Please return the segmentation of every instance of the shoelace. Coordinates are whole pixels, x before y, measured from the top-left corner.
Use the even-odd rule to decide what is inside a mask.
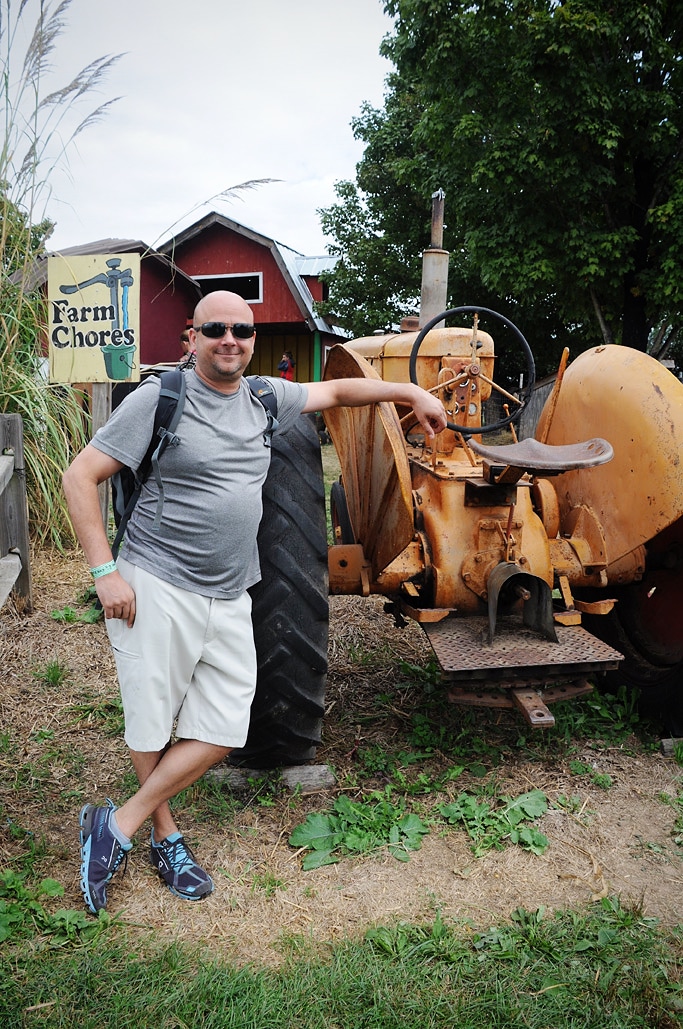
[[[168,859],[169,863],[176,873],[181,873],[192,868],[195,863],[194,857],[191,851],[186,846],[182,838],[170,844],[163,845],[160,849],[163,849]]]
[[[121,852],[115,861],[114,866],[111,871],[111,875],[112,874],[117,871],[123,859],[124,863],[122,874],[124,876],[127,870],[128,852],[121,848]]]

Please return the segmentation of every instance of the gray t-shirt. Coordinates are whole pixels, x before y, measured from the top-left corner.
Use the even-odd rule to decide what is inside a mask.
[[[223,395],[203,382],[192,370],[186,374],[186,402],[176,431],[181,443],[166,448],[159,462],[164,494],[163,513],[158,531],[153,528],[159,492],[153,473],[146,481],[128,525],[120,554],[134,564],[179,587],[204,596],[232,599],[260,579],[256,538],[262,512],[262,489],[270,464],[270,449],[263,444],[268,415],[242,379],[239,391]],[[151,438],[160,382],[155,376],[130,394],[94,436],[91,445],[133,469],[140,464]],[[277,397],[278,433],[289,428],[300,414],[308,397],[304,384],[269,378]]]

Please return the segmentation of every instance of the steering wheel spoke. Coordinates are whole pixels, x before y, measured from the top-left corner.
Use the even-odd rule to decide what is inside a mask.
[[[510,393],[493,380],[482,374],[481,373],[480,378],[505,397],[518,405],[523,405],[524,402],[514,395]]]
[[[486,383],[517,406],[516,410],[502,419],[490,425],[476,425],[468,424],[470,415],[470,403],[466,401],[465,414],[465,425],[447,421],[447,427],[453,431],[468,436],[494,432],[506,427],[519,418],[525,405],[525,400],[516,397],[494,381],[483,374],[477,354],[477,335],[480,314],[488,315],[500,321],[511,330],[519,342],[525,356],[527,367],[527,384],[524,392],[529,395],[535,381],[535,363],[529,344],[519,329],[503,315],[484,307],[467,306],[451,309],[432,318],[421,330],[415,340],[410,355],[410,380],[417,385],[417,359],[420,347],[430,330],[449,317],[465,314],[472,314],[474,323],[471,349],[470,364],[456,373],[453,378],[439,384],[439,388],[445,387],[452,392],[455,388],[464,389],[469,381],[479,386],[479,380]]]

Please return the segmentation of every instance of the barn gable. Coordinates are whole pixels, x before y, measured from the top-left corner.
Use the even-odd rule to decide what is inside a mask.
[[[240,294],[252,306],[257,330],[256,348],[249,372],[277,375],[277,364],[284,350],[292,351],[296,361],[296,377],[303,382],[320,379],[326,349],[347,336],[316,313],[314,301],[324,299],[325,287],[318,276],[334,267],[335,259],[328,256],[307,257],[278,242],[213,211],[161,245],[158,249],[196,282],[203,294],[219,289],[227,289]]]

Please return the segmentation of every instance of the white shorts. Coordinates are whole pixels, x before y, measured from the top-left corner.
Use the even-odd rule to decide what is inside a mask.
[[[136,593],[136,618],[132,629],[122,619],[107,619],[105,623],[115,657],[125,717],[125,742],[133,750],[145,752],[162,750],[170,740],[175,722],[175,736],[231,748],[245,745],[256,680],[256,660],[251,619],[251,598],[246,592],[234,601],[203,597],[170,584],[119,557],[117,568]]]

